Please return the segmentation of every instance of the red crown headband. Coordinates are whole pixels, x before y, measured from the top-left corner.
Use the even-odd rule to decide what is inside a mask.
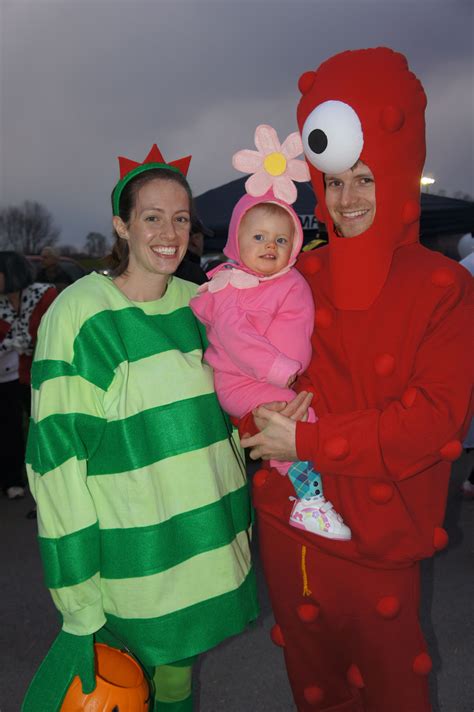
[[[145,159],[141,164],[125,157],[120,156],[118,157],[120,169],[120,179],[113,191],[113,215],[119,215],[119,207],[121,195],[125,187],[131,179],[145,171],[156,168],[160,168],[179,173],[186,177],[192,156],[187,156],[168,163],[166,163],[157,145],[153,144],[152,148]]]

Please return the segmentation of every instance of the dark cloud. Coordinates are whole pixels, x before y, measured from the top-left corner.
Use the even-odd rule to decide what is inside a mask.
[[[62,228],[62,241],[82,244],[88,230],[108,231],[110,191],[117,177],[115,157],[118,153],[141,160],[156,140],[169,160],[192,151],[191,183],[197,193],[237,176],[229,163],[233,151],[250,146],[257,123],[272,123],[282,136],[295,129],[298,75],[343,49],[386,44],[406,54],[413,70],[419,75],[428,93],[428,168],[436,174],[439,186],[449,191],[472,189],[472,13],[471,0],[380,1],[326,0],[263,0],[259,1],[205,0],[80,0],[16,0],[2,2],[2,55],[1,98],[2,202],[18,202],[26,198],[41,200],[52,210]]]

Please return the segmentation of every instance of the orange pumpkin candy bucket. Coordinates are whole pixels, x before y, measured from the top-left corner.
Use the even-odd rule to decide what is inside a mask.
[[[74,678],[63,701],[60,712],[146,712],[150,709],[151,697],[150,688],[140,665],[129,654],[101,643],[95,643],[96,663],[96,688],[92,693],[84,695],[79,677]]]

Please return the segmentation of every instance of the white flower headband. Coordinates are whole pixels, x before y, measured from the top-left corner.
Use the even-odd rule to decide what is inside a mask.
[[[254,197],[259,197],[263,195],[271,188],[276,198],[291,204],[297,199],[297,190],[293,181],[302,182],[310,180],[308,165],[304,161],[294,158],[304,152],[300,135],[297,131],[289,135],[281,145],[277,133],[274,128],[268,125],[259,125],[256,129],[254,138],[257,151],[245,149],[234,154],[232,161],[234,168],[245,173],[252,173],[245,183],[245,187],[248,194]]]

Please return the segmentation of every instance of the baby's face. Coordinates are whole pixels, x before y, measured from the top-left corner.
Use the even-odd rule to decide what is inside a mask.
[[[281,211],[273,214],[263,207],[255,207],[247,212],[240,223],[238,235],[240,258],[243,264],[253,271],[264,276],[271,276],[287,266],[291,254],[293,243],[293,221],[288,213]]]

